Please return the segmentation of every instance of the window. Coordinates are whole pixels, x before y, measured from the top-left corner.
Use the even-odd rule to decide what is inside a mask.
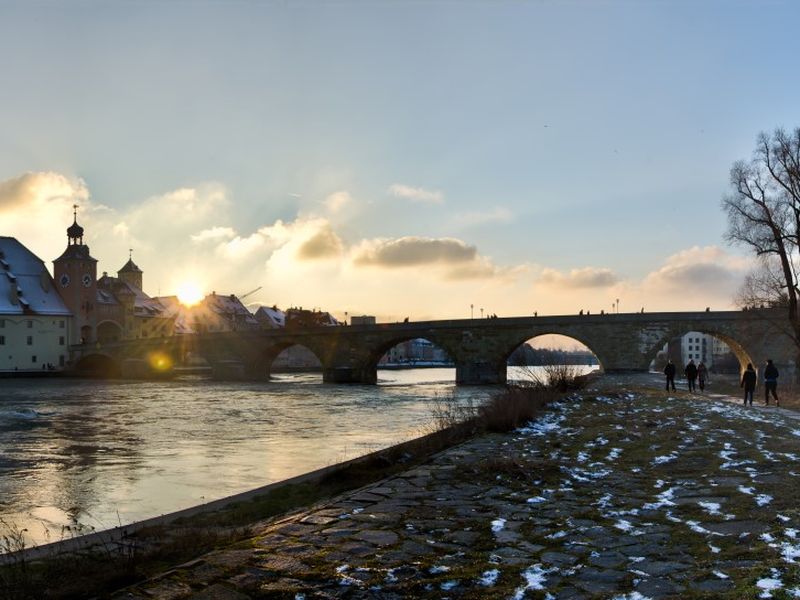
[[[32,355],[32,363],[36,363],[37,361],[37,357],[36,355]]]
[[[31,336],[27,336],[27,345],[32,345],[33,343],[33,337]]]
[[[59,345],[63,346],[65,344],[65,340],[64,336],[60,336],[59,339]]]
[[[0,328],[5,328],[5,319],[0,319]]]
[[[59,358],[59,365],[60,367],[64,367],[65,363],[65,359],[64,355],[60,355]]]
[[[62,319],[59,323],[59,327],[63,329],[65,326],[65,321],[63,320]]]
[[[33,322],[32,320],[28,320],[27,323],[27,328],[32,328],[33,326]]]
[[[5,345],[5,336],[0,336],[0,345]]]

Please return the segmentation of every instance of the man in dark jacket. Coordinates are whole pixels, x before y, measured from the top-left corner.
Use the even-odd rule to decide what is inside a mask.
[[[676,369],[674,365],[671,360],[668,360],[664,370],[664,373],[666,377],[666,390],[669,391],[671,384],[672,391],[676,391],[674,380]]]
[[[751,363],[748,363],[745,371],[742,376],[740,387],[744,388],[744,404],[748,405],[748,397],[750,406],[752,406],[754,389],[756,385],[757,376]]]
[[[776,406],[779,406],[779,400],[777,394],[777,381],[779,373],[772,360],[768,359],[764,372],[765,394],[765,406],[769,405],[769,396],[771,392],[775,400]]]
[[[686,366],[684,371],[687,379],[688,385],[688,390],[691,392],[695,391],[695,381],[697,377],[698,371],[693,359],[690,359],[689,363]]]

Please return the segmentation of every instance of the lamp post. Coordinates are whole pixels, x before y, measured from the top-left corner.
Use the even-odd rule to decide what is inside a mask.
[[[348,311],[345,311],[345,327],[348,323]]]
[[[482,308],[480,308],[481,315],[481,319],[483,319],[484,309]]]
[[[619,298],[617,298],[616,301],[616,311],[618,315],[619,313]]]
[[[474,304],[471,303],[470,305],[471,315],[471,320],[474,319]]]

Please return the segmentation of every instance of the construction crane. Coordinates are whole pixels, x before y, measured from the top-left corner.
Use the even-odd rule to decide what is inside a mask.
[[[240,301],[249,296],[257,292],[262,289],[263,286],[258,286],[258,287],[242,295],[239,295],[238,297]]]

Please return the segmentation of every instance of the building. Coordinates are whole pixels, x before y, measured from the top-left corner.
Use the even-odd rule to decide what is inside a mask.
[[[153,299],[163,306],[166,315],[174,319],[174,330],[176,334],[218,332],[258,330],[261,326],[259,320],[250,312],[234,294],[226,295],[213,292],[196,304],[187,306],[180,302],[176,296],[157,297]]]
[[[64,368],[68,357],[67,346],[73,334],[74,323],[71,312],[59,294],[55,283],[43,261],[13,237],[0,237],[0,372],[14,372],[37,371]]]
[[[118,273],[117,277],[111,277],[105,271],[97,283],[97,341],[102,342],[168,336],[173,335],[175,327],[175,318],[158,299],[149,297],[141,288],[143,273],[130,259]]]
[[[61,297],[73,316],[74,327],[68,339],[71,344],[95,341],[96,337],[97,315],[96,307],[97,299],[97,287],[96,282],[97,260],[91,256],[89,247],[83,243],[84,230],[77,222],[76,212],[74,212],[74,223],[67,228],[67,247],[60,257],[54,260],[54,275]]]
[[[157,299],[151,298],[142,290],[143,273],[130,257],[128,262],[119,270],[116,278],[105,273],[97,280],[97,260],[91,256],[88,245],[83,243],[84,229],[78,224],[75,211],[73,224],[67,229],[68,243],[64,253],[53,261],[55,278],[61,297],[73,316],[75,322],[69,343],[111,342],[120,340],[173,335],[174,319]]]
[[[285,326],[291,328],[313,327],[326,326],[337,326],[341,324],[328,312],[291,307],[286,312]]]
[[[378,365],[412,365],[421,363],[424,364],[451,364],[452,362],[450,358],[444,350],[425,339],[421,338],[417,338],[399,343],[388,350],[380,360]]]
[[[273,329],[285,327],[286,321],[286,314],[274,305],[271,307],[260,306],[257,310],[254,316],[259,323],[261,328],[266,329]]]
[[[663,348],[663,359],[654,361],[653,367],[659,370],[664,367],[661,360],[671,359],[677,366],[686,365],[691,359],[697,364],[704,362],[708,369],[718,372],[738,372],[738,360],[733,354],[727,344],[714,336],[695,331],[691,331],[680,337],[669,341]]]
[[[376,316],[361,315],[363,316],[351,316],[351,325],[376,325]]]

